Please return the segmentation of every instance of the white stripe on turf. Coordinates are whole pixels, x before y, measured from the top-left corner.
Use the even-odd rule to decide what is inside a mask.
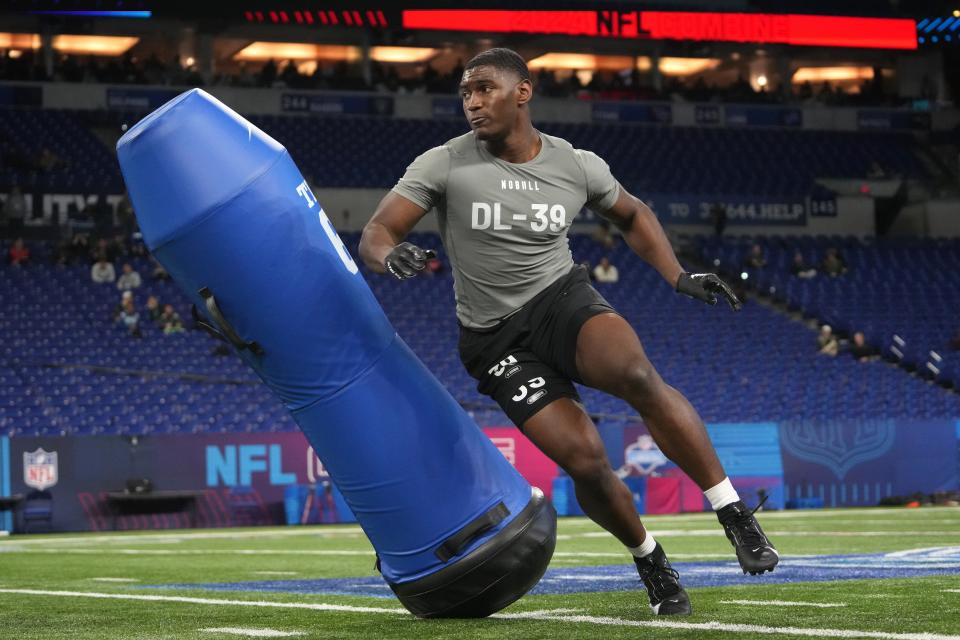
[[[9,553],[97,555],[105,554],[126,555],[153,555],[157,556],[180,555],[287,555],[305,556],[309,555],[332,556],[365,556],[374,557],[374,550],[363,551],[359,550],[318,550],[314,549],[300,550],[282,549],[276,550],[262,549],[131,549],[106,547],[102,548],[85,548],[68,547],[64,548],[18,549],[9,551]]]
[[[960,589],[944,589],[943,592],[952,593],[960,593]]]
[[[138,582],[139,579],[130,578],[110,577],[94,577],[89,580],[101,582],[120,583],[127,583]]]
[[[930,633],[903,633],[847,629],[784,627],[714,622],[694,623],[667,619],[649,620],[629,620],[611,617],[576,615],[558,615],[551,613],[527,612],[523,619],[556,621],[568,624],[573,623],[611,626],[688,630],[708,632],[724,632],[798,636],[820,638],[868,638],[882,640],[960,640],[960,635],[953,635]],[[336,612],[407,614],[405,610],[397,608],[359,607],[322,603],[304,603],[265,601],[229,600],[187,597],[110,593],[100,593],[22,589],[0,589],[0,593],[70,597],[81,597],[160,602],[178,602],[195,604],[302,609]]]
[[[320,603],[306,603],[271,601],[235,600],[189,597],[183,596],[164,596],[120,593],[111,593],[39,590],[31,589],[0,589],[0,593],[68,597],[128,600],[156,602],[173,602],[210,605],[221,605],[314,610],[371,613],[407,614],[407,610],[400,608],[367,607]]]
[[[270,638],[292,637],[305,635],[305,632],[297,631],[293,632],[270,629],[257,629],[241,628],[225,627],[223,628],[202,628],[198,630],[202,632],[236,635],[251,637]]]
[[[516,619],[537,618],[544,615],[554,615],[580,613],[583,609],[570,609],[558,608],[560,609],[526,611],[511,613],[496,613],[489,617],[507,619]]]
[[[360,536],[363,530],[355,526],[316,526],[312,527],[287,529],[272,528],[261,531],[210,531],[192,532],[179,530],[175,533],[163,533],[141,534],[134,532],[118,532],[110,534],[97,534],[81,536],[55,536],[32,539],[25,539],[25,536],[14,536],[9,540],[0,542],[0,546],[8,544],[27,544],[34,545],[72,543],[86,544],[100,542],[114,543],[121,539],[132,542],[178,543],[184,541],[210,539],[238,539],[283,537],[296,536],[316,537],[337,536]]]
[[[298,575],[298,572],[294,571],[253,571],[252,574],[263,575],[285,575],[287,576]]]
[[[894,530],[884,531],[823,531],[774,529],[766,527],[766,532],[772,537],[797,536],[869,537],[884,536],[919,536],[960,537],[960,530],[946,531],[898,531]],[[651,526],[651,530],[659,538],[664,537],[708,537],[722,534],[722,530],[717,527],[708,529],[656,529]],[[568,534],[567,539],[578,538],[601,538],[610,536],[610,534],[604,531]]]
[[[720,600],[721,604],[755,605],[764,606],[799,606],[808,607],[827,608],[846,607],[847,603],[826,603],[804,602],[793,601],[771,600]]]

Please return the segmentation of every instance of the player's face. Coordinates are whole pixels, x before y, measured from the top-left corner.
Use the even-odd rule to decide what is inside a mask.
[[[518,87],[523,83],[512,73],[488,66],[478,66],[464,71],[460,85],[460,93],[464,112],[470,126],[480,140],[486,140],[503,138],[508,134],[516,119],[520,104],[518,100]]]

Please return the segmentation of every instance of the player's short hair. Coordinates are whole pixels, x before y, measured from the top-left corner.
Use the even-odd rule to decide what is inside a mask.
[[[515,74],[522,80],[531,80],[530,72],[524,59],[516,52],[510,49],[498,47],[489,49],[478,54],[471,59],[465,66],[465,70],[481,66],[490,66],[499,69],[509,71]]]

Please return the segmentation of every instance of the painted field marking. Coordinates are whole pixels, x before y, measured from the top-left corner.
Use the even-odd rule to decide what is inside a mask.
[[[861,537],[916,536],[960,537],[960,530],[946,531],[896,531],[892,530],[884,531],[822,531],[773,529],[768,527],[767,532],[772,536],[799,536],[826,535],[838,537]],[[711,537],[723,533],[718,527],[708,529],[652,529],[658,537]],[[568,534],[567,539],[576,538],[601,538],[610,536],[609,532],[601,531],[576,534]]]
[[[115,593],[39,590],[31,589],[0,589],[0,593],[68,597],[128,600],[154,602],[171,602],[195,604],[275,608],[368,613],[384,613],[409,615],[405,609],[397,608],[369,607],[319,603],[304,603],[271,601],[235,600],[204,598],[181,596],[164,596]]]
[[[132,578],[110,577],[94,577],[89,580],[100,582],[119,583],[128,583],[139,582],[139,579]]]
[[[944,592],[949,593],[960,593],[960,589],[946,589],[942,591]]]
[[[7,541],[3,541],[0,546],[7,544],[23,544],[36,545],[70,543],[87,544],[101,542],[115,543],[121,540],[131,543],[145,542],[156,543],[178,543],[184,541],[214,539],[239,539],[283,537],[295,536],[316,537],[338,536],[353,537],[362,535],[362,528],[351,526],[325,529],[319,528],[271,529],[263,531],[199,532],[188,532],[153,534],[138,534],[131,532],[120,532],[113,534],[98,534],[83,536],[59,536],[30,539],[25,539],[25,536],[14,536]]]
[[[156,556],[185,555],[284,555],[355,556],[374,557],[375,551],[345,550],[331,550],[249,549],[130,549],[105,547],[101,548],[85,548],[65,547],[67,548],[17,549],[17,553],[39,554],[112,555],[152,555]]]
[[[298,572],[294,571],[253,571],[252,574],[263,575],[284,575],[289,576],[298,575]]]
[[[202,628],[198,630],[202,632],[236,635],[250,637],[273,638],[303,636],[305,632],[295,631],[297,632],[282,631],[271,629],[257,629],[241,628],[225,627],[223,628]]]
[[[746,624],[733,624],[717,622],[693,623],[665,620],[631,620],[609,617],[529,612],[522,619],[556,621],[565,623],[685,630],[708,632],[750,633],[768,635],[784,635],[821,638],[867,638],[881,640],[960,640],[960,635],[953,635],[930,633],[902,633],[845,629],[789,627],[776,627]],[[322,603],[302,603],[232,600],[168,596],[162,596],[21,589],[0,589],[0,593],[70,597],[80,597],[161,602],[175,602],[214,605],[283,608],[338,612],[383,613],[409,615],[405,610],[394,608],[360,607]]]
[[[720,604],[756,605],[763,606],[797,606],[808,607],[827,608],[846,607],[847,603],[822,603],[776,600],[720,600]]]
[[[571,609],[559,608],[550,610],[537,610],[512,613],[499,613],[488,616],[493,618],[510,619],[522,619],[537,618],[544,615],[565,615],[579,613],[583,611],[582,609]]]

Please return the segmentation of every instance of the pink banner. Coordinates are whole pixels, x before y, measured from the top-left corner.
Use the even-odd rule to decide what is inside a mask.
[[[513,427],[489,427],[482,430],[507,459],[531,485],[540,488],[549,499],[551,497],[553,480],[558,474],[557,465],[544,454],[517,429]]]

